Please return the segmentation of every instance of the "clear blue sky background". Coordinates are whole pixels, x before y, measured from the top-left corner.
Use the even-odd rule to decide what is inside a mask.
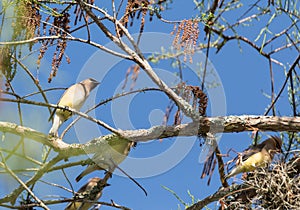
[[[221,185],[216,171],[214,174],[210,186],[207,186],[207,178],[200,179],[203,165],[199,161],[199,155],[201,151],[197,140],[192,149],[178,164],[162,174],[146,178],[140,178],[136,180],[149,192],[147,198],[140,189],[126,177],[115,175],[109,182],[112,186],[105,188],[101,201],[108,202],[112,199],[118,204],[137,210],[164,209],[178,209],[179,201],[169,192],[161,187],[165,186],[175,191],[177,195],[187,203],[191,202],[188,191],[197,199],[201,199],[216,191]],[[271,100],[262,93],[270,94],[270,81],[268,61],[247,45],[241,42],[241,50],[237,45],[237,41],[231,41],[217,54],[211,49],[210,60],[219,76],[225,92],[227,115],[263,115]],[[71,60],[71,64],[63,63],[52,83],[48,85],[47,80],[51,67],[51,54],[49,53],[42,63],[38,74],[41,85],[44,89],[54,87],[67,87],[76,82],[78,73],[85,68],[84,65],[91,65],[88,60],[97,50],[78,43],[69,43],[67,53]],[[131,101],[129,111],[130,119],[134,128],[148,128],[152,125],[161,123],[163,119],[159,117],[168,105],[168,99],[163,93],[155,93],[137,94]],[[110,69],[101,82],[100,86],[95,93],[97,102],[113,96],[118,85],[122,84],[127,70],[132,63],[126,61],[122,61]],[[24,125],[46,133],[51,125],[47,120],[49,115],[46,109],[28,105],[22,105],[24,117]],[[175,139],[165,139],[161,142],[155,141],[138,144],[136,148],[131,151],[129,157],[149,157],[159,154],[173,145]],[[169,5],[171,9],[162,14],[165,19],[176,20],[194,18],[198,13],[192,1],[186,1],[180,0]],[[221,151],[225,153],[231,148],[240,151],[251,144],[250,133],[232,133],[223,135],[219,143]],[[13,83],[16,92],[21,96],[36,91],[35,86],[27,82],[28,77],[20,68]],[[118,113],[119,119],[123,118],[122,114],[124,107],[112,106],[108,104],[97,109],[96,114],[98,118],[111,125],[115,123],[111,112]],[[73,197],[66,191],[40,183],[33,189],[35,193],[43,199],[47,199],[42,195],[59,195],[63,197]],[[75,189],[79,189],[90,177],[103,176],[103,172],[96,172],[86,177],[77,184],[74,179],[85,167],[78,166],[65,170]],[[16,111],[16,105],[10,104],[3,104],[0,111],[2,121],[10,121],[20,123]],[[145,32],[162,32],[168,34],[172,31],[173,25],[161,23],[155,18],[150,24],[147,17]],[[261,19],[261,22],[254,20],[252,26],[239,29],[242,34],[252,38],[257,36],[260,30],[268,19]],[[0,173],[0,193],[1,197],[16,187],[17,183],[8,176]],[[61,171],[47,174],[41,179],[68,187],[69,186]],[[277,94],[285,78],[283,68],[274,63],[275,88]],[[287,95],[283,95],[278,102],[281,115],[291,115],[291,110],[287,101]],[[34,157],[40,157],[42,146],[27,142],[26,149]],[[189,85],[199,85],[199,82],[191,72],[186,70],[184,77]],[[175,72],[178,70],[172,68],[170,62],[163,61],[154,66],[166,71]],[[277,33],[281,31],[289,19],[284,19],[278,24],[272,24],[270,28],[272,32]],[[51,103],[56,103],[63,91],[53,91],[46,94]],[[36,54],[27,59],[26,63],[35,76],[37,72],[35,68]],[[230,12],[225,16],[230,20],[235,20],[246,11],[241,9],[234,12]],[[277,55],[280,60],[291,63],[294,56],[293,52]],[[69,143],[77,143],[76,136],[73,129],[63,140]],[[19,139],[6,133],[6,140],[1,143],[10,148],[12,141]],[[97,67],[102,70],[93,69],[94,73],[103,71],[105,63],[96,63]],[[138,21],[134,21],[134,27],[129,27],[129,31],[136,32]],[[51,206],[51,209],[62,209],[66,204]],[[194,141],[196,138],[182,138],[181,141]],[[122,129],[131,129],[133,127],[120,124]],[[24,163],[11,160],[11,164],[20,165]],[[200,40],[203,41],[204,32],[200,31]],[[32,97],[33,100],[41,101],[41,97]],[[81,77],[94,77],[94,75],[85,75]],[[103,134],[109,133],[101,128]],[[257,11],[253,9],[248,15]],[[144,165],[145,170],[151,166]],[[134,171],[128,171],[129,174],[134,174]],[[101,209],[112,209],[105,206]],[[87,138],[92,134],[87,132]],[[89,127],[83,128],[88,132]],[[104,40],[100,44],[107,44]],[[87,158],[83,155],[78,158]],[[261,39],[256,43],[260,45]],[[10,136],[11,142],[7,142]],[[180,204],[181,209],[185,208]],[[231,153],[231,157],[235,155]],[[28,179],[24,176],[24,180]]]

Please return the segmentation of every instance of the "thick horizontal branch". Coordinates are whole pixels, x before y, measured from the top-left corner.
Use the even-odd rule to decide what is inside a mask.
[[[95,152],[96,148],[99,144],[103,144],[103,142],[107,139],[112,137],[114,135],[109,135],[98,138],[96,138],[91,141],[87,143],[82,145],[80,144],[69,144],[62,141],[58,138],[54,137],[52,137],[47,134],[42,133],[30,128],[22,126],[20,126],[14,123],[6,122],[0,122],[0,132],[7,133],[9,133],[24,137],[30,139],[48,146],[52,148],[56,151],[61,153],[63,155],[68,155],[68,157],[76,156]]]
[[[264,131],[282,132],[283,131],[296,132],[300,132],[300,117],[282,117],[264,116],[246,115],[241,116],[235,116],[213,117],[204,117],[200,119],[199,123],[195,123],[183,124],[175,126],[155,126],[149,129],[145,129],[125,131],[121,132],[123,136],[133,141],[146,141],[155,139],[159,139],[178,136],[195,136],[199,133],[205,133],[209,132],[214,133],[229,133],[249,131],[257,130]]]
[[[300,132],[300,117],[280,117],[266,116],[244,115],[242,116],[207,117],[200,118],[199,123],[191,123],[174,126],[155,126],[148,129],[128,130],[123,131],[119,130],[123,137],[133,141],[139,142],[178,136],[195,136],[199,133],[205,133],[209,132],[214,133],[229,133],[249,131],[258,130],[263,131],[284,132],[282,131],[296,132]],[[61,150],[63,151],[68,150],[68,155],[80,155],[90,151],[92,152],[94,147],[99,146],[99,143],[105,139],[109,138],[110,135],[97,138],[85,144],[68,144],[61,141],[53,141],[56,139],[30,128],[7,122],[0,122],[0,132],[6,132],[25,137],[47,145],[56,150]]]

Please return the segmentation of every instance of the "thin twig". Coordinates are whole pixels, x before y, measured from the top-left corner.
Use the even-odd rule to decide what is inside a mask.
[[[18,59],[12,55],[12,58],[17,61],[17,62],[24,70],[29,76],[38,89],[46,103],[49,103],[47,97],[42,88],[36,80],[35,78],[27,67]],[[51,113],[51,111],[50,107],[48,107],[49,113]]]
[[[269,70],[270,74],[271,86],[271,103],[275,102],[274,101],[275,96],[274,83],[274,79],[272,65],[271,59],[267,59],[269,60]],[[274,116],[276,116],[275,107],[274,105],[272,108],[273,117]]]
[[[16,99],[0,98],[0,101],[13,102],[28,104],[36,105],[38,106],[51,107],[56,109],[60,109],[69,111],[82,117],[98,124],[110,131],[120,136],[122,136],[121,131],[117,130],[100,120],[98,120],[84,113],[71,108],[57,105],[53,104],[49,104],[41,102],[37,102],[24,99]]]
[[[288,72],[286,76],[286,78],[283,85],[282,86],[282,87],[277,96],[273,102],[269,107],[267,110],[264,114],[266,116],[272,108],[281,95],[283,91],[284,90],[287,83],[289,79],[289,76],[293,70],[299,62],[300,58],[300,54],[299,54],[295,61],[293,63]]]
[[[105,47],[105,46],[102,45],[95,42],[75,37],[72,37],[68,36],[64,37],[57,35],[59,36],[51,36],[35,37],[30,39],[17,41],[1,42],[0,41],[0,45],[18,45],[30,43],[45,40],[50,40],[59,39],[71,41],[77,41],[82,43],[86,43],[90,45],[100,49],[110,54],[126,59],[131,60],[131,57],[117,52]]]
[[[134,47],[135,51],[128,46],[124,43],[120,43],[119,39],[111,33],[105,25],[101,22],[96,20],[98,19],[96,15],[91,11],[91,7],[96,10],[99,11],[106,16],[109,20],[114,21],[112,17],[105,12],[104,10],[92,5],[87,4],[87,3],[80,0],[75,0],[80,4],[81,8],[85,10],[90,17],[95,21],[98,26],[105,34],[112,41],[116,44],[131,57],[132,61],[133,60],[146,72],[153,82],[159,86],[180,108],[186,115],[186,116],[190,117],[195,121],[199,120],[199,114],[194,110],[190,104],[176,94],[173,90],[169,88],[165,82],[163,82],[159,76],[153,70],[151,66],[141,53],[138,47],[135,43],[133,39],[128,31],[120,22],[116,20],[118,26],[124,33],[130,42]]]
[[[143,92],[152,91],[161,91],[160,89],[156,88],[143,88],[145,89],[141,89],[132,91],[119,94],[103,101],[97,104],[90,108],[86,111],[84,113],[86,114],[95,109],[105,104],[118,98],[126,96],[131,94]],[[61,138],[63,138],[67,132],[77,121],[81,119],[81,116],[78,116],[77,118],[70,123],[62,133],[61,136]]]
[[[41,207],[47,210],[51,210],[36,196],[35,195],[24,182],[20,179],[19,178],[6,164],[6,162],[2,154],[2,152],[0,152],[0,157],[1,155],[3,166],[4,164],[5,169],[14,179],[18,181],[23,188],[32,196],[32,198],[36,200]]]
[[[14,151],[13,154],[14,155],[22,158],[31,162],[40,166],[42,165],[42,163],[26,155],[21,154],[17,153]],[[9,150],[4,148],[0,148],[0,152],[1,151],[8,153],[13,152]],[[5,159],[7,160],[7,156]]]
[[[60,155],[59,155],[55,157],[50,161],[46,164],[40,168],[40,170],[36,172],[36,174],[29,179],[26,183],[22,183],[25,185],[23,186],[22,184],[14,190],[9,194],[2,198],[0,198],[0,203],[12,202],[10,203],[14,204],[19,195],[26,187],[31,185],[33,184],[42,177],[47,170],[47,169],[51,167],[58,162],[64,158]]]

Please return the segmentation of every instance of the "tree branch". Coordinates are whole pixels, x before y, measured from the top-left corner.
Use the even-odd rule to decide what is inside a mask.
[[[94,118],[90,116],[85,113],[78,111],[69,107],[61,106],[53,104],[46,103],[33,101],[28,100],[20,98],[19,99],[1,98],[0,97],[0,101],[11,102],[15,102],[20,103],[29,104],[46,107],[51,107],[56,109],[60,109],[69,111],[74,114],[76,114],[86,119],[96,123],[101,126],[113,133],[118,134],[116,135],[122,136],[122,135],[119,130],[117,130],[104,122],[100,120]]]
[[[199,118],[199,114],[193,109],[191,105],[175,93],[172,89],[167,86],[153,70],[151,66],[141,53],[129,32],[118,20],[114,20],[113,17],[99,8],[92,7],[102,12],[108,18],[115,21],[115,23],[124,33],[133,46],[134,46],[135,50],[133,50],[127,45],[111,33],[108,29],[102,22],[98,20],[98,18],[91,10],[91,6],[83,1],[79,0],[76,0],[82,9],[86,11],[86,12],[95,22],[99,28],[103,31],[106,36],[123,50],[143,69],[155,84],[159,86],[159,88],[167,94],[185,114],[186,116],[191,117],[196,122]]]
[[[210,131],[214,133],[232,133],[237,132],[252,131],[257,129],[263,131],[274,131],[272,132],[290,131],[299,132],[300,128],[300,117],[281,117],[265,116],[245,115],[240,116],[211,117],[202,117],[198,123],[193,123],[183,124],[175,126],[155,126],[149,129],[132,130],[123,131],[122,134],[128,139],[132,141],[146,141],[156,139],[166,138],[178,136],[197,136],[198,132],[202,132],[206,133]],[[200,128],[200,131],[197,129]]]
[[[29,187],[29,186],[33,184],[38,180],[46,173],[48,169],[58,162],[63,159],[63,157],[62,155],[58,155],[42,167],[41,168],[36,174],[25,183],[25,186]],[[14,205],[15,202],[20,193],[25,189],[23,185],[21,185],[17,188],[11,193],[0,199],[0,203],[4,203],[9,202]]]
[[[236,132],[251,131],[255,129],[258,129],[262,131],[285,131],[298,132],[300,129],[300,117],[283,117],[261,116],[228,116],[224,117],[203,117],[200,121],[200,126],[196,122],[174,126],[156,126],[149,129],[132,130],[122,131],[122,136],[132,141],[144,141],[179,136],[195,136],[199,133],[198,128],[200,127],[201,131],[207,132],[212,128],[214,133],[223,132]],[[26,186],[30,186],[40,178],[53,166],[68,155],[70,157],[87,153],[93,153],[100,148],[104,148],[105,145],[107,145],[107,141],[119,138],[114,135],[109,135],[97,138],[85,144],[68,144],[61,141],[50,141],[56,138],[50,138],[49,136],[29,128],[12,123],[6,122],[0,122],[0,132],[7,132],[34,140],[47,145],[55,149],[59,154],[58,156],[50,161],[45,165],[30,179],[26,182]],[[10,194],[1,199],[0,198],[0,203],[10,202],[14,203],[19,194],[24,190],[24,186],[20,186]]]
[[[181,136],[197,136],[200,127],[200,132],[207,132],[213,130],[214,133],[229,133],[251,131],[255,130],[279,132],[285,131],[294,132],[299,132],[300,128],[300,117],[280,117],[266,116],[245,115],[241,116],[210,117],[202,117],[199,122],[200,126],[196,122],[174,126],[155,126],[148,129],[129,130],[119,131],[122,133],[122,137],[134,142],[144,142],[157,139]],[[96,138],[85,144],[76,144],[58,143],[62,141],[52,141],[56,139],[48,136],[33,129],[8,122],[0,122],[0,131],[12,133],[16,135],[23,136],[49,146],[58,151],[67,151],[68,155],[73,156],[95,152],[95,147],[99,146],[103,140],[110,138],[115,135],[109,135]]]
[[[92,41],[70,36],[63,37],[59,35],[57,36],[49,36],[35,37],[30,39],[24,40],[14,41],[0,42],[0,45],[20,45],[35,42],[45,40],[53,40],[58,39],[70,41],[75,41],[83,43],[88,44],[104,51],[112,55],[113,55],[126,59],[130,60],[131,59],[130,56],[120,53],[117,52],[106,47],[102,45]]]
[[[20,187],[21,186],[36,200],[39,206],[40,206],[46,210],[51,210],[43,203],[44,202],[40,200],[32,191],[16,174],[8,167],[1,152],[0,151],[0,155],[2,158],[2,162],[6,171],[16,180],[20,183]]]
[[[220,200],[222,198],[241,190],[249,188],[250,187],[244,184],[240,184],[242,185],[232,185],[227,188],[221,188],[216,192],[213,194],[200,201],[185,209],[188,210],[198,210],[203,208],[210,203]]]

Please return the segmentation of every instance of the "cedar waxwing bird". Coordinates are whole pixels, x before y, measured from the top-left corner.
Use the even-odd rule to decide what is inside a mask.
[[[90,194],[90,198],[94,201],[97,201],[102,195],[102,191],[98,192],[96,192],[93,196],[93,188],[99,184],[97,183],[101,181],[101,178],[95,177],[93,178],[91,178],[88,182],[78,190],[77,194]],[[76,209],[84,210],[88,210],[91,206],[95,205],[93,203],[81,201],[72,201],[74,202],[70,202],[65,209],[66,210],[78,210]],[[105,184],[103,187],[109,186],[109,184]],[[76,196],[75,197],[76,199]]]
[[[84,80],[69,87],[64,93],[60,99],[58,103],[59,106],[69,107],[79,111],[88,97],[91,91],[100,84],[99,82],[91,78],[89,78]],[[54,114],[53,124],[49,132],[49,135],[58,137],[58,130],[62,123],[71,117],[72,113],[69,111],[61,109],[55,109],[51,115],[49,119],[50,121]]]
[[[242,152],[241,157],[238,162],[236,167],[226,176],[225,175],[225,179],[227,179],[240,173],[245,172],[249,172],[254,170],[258,167],[264,167],[269,163],[271,162],[273,158],[275,153],[281,152],[282,141],[280,137],[275,136],[271,136],[271,137],[262,142],[262,143],[255,146],[252,146]]]
[[[75,178],[78,183],[84,176],[93,172],[94,171],[99,170],[103,170],[111,172],[117,166],[126,158],[129,153],[130,149],[135,146],[136,143],[122,138],[113,136],[110,140],[104,141],[103,140],[103,144],[99,146],[98,150],[92,158],[93,163],[87,166],[87,168]]]

